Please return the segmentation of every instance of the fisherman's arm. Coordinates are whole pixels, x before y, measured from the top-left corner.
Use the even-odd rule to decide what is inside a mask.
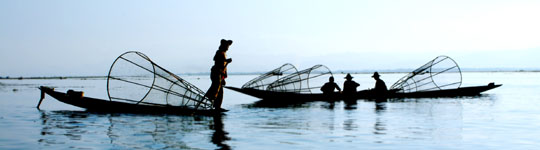
[[[336,84],[335,83],[336,90],[337,88],[339,92],[341,92],[341,88]]]

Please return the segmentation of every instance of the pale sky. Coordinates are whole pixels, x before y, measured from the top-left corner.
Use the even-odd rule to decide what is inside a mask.
[[[117,0],[111,1],[53,0],[47,1],[35,0],[1,0],[0,8],[0,76],[53,76],[106,75],[113,60],[124,52],[133,50],[143,52],[158,64],[174,73],[187,73],[208,72],[213,63],[212,58],[222,38],[234,40],[227,55],[234,59],[229,68],[229,72],[265,72],[289,62],[302,69],[318,64],[324,64],[332,70],[351,70],[416,68],[439,55],[451,56],[462,68],[540,68],[540,0],[454,0],[450,1],[420,0],[338,0],[328,1],[304,0],[279,0],[255,1],[251,0],[155,1]]]

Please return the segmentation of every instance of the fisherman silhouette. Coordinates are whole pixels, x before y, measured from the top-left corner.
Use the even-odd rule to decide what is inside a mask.
[[[223,87],[226,83],[224,78],[227,78],[227,65],[232,62],[231,58],[226,59],[226,52],[228,51],[229,47],[233,42],[234,41],[230,40],[221,39],[219,48],[216,52],[215,56],[213,58],[215,64],[212,66],[211,71],[210,78],[212,82],[212,83],[205,96],[214,101],[214,108],[220,110],[225,111],[227,110],[222,109],[221,106],[223,99]]]
[[[386,96],[387,88],[384,81],[380,79],[380,76],[378,72],[374,72],[373,76],[372,76],[376,81],[376,82],[375,86],[373,90],[375,95],[378,98],[376,99],[384,100],[380,98],[384,98]]]
[[[334,82],[334,77],[332,76],[330,77],[329,78],[329,82],[325,83],[321,88],[321,90],[325,95],[329,94],[333,94],[336,88],[340,93],[341,91],[341,90],[339,86]]]
[[[345,105],[346,103],[346,108],[354,108],[354,106],[356,103],[355,93],[357,93],[357,87],[361,85],[351,79],[354,78],[348,73],[345,78],[346,80],[343,85],[343,90],[342,94],[344,99]]]
[[[352,81],[352,79],[353,77],[348,73],[345,78],[346,80],[343,85],[343,93],[344,95],[348,95],[353,94],[357,92],[357,87],[361,85],[354,81]]]

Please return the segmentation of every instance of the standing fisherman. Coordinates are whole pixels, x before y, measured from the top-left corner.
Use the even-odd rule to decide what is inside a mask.
[[[211,71],[210,78],[212,82],[212,83],[205,96],[214,101],[214,109],[223,110],[221,106],[223,99],[223,87],[226,83],[224,78],[227,78],[227,65],[232,62],[231,58],[226,59],[226,53],[229,47],[233,42],[232,40],[227,40],[223,39],[220,41],[220,45],[213,59],[215,64],[212,66]]]

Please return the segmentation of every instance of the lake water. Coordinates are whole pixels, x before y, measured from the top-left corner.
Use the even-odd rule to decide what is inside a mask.
[[[384,103],[359,100],[356,105],[347,105],[342,102],[331,103],[323,102],[314,102],[291,106],[276,108],[254,107],[252,104],[259,100],[230,90],[225,90],[223,107],[229,110],[225,115],[215,117],[195,116],[125,114],[119,113],[96,113],[86,112],[82,109],[59,102],[47,96],[41,106],[41,110],[35,109],[41,94],[37,88],[41,85],[56,87],[57,91],[66,91],[70,89],[85,91],[85,96],[107,99],[106,79],[20,80],[0,80],[0,149],[229,149],[397,149],[521,149],[540,149],[540,73],[524,72],[487,72],[479,73],[465,72],[463,76],[463,86],[485,85],[491,82],[504,85],[502,87],[489,91],[478,97],[406,99],[397,99]],[[180,76],[205,91],[210,84],[208,76]],[[256,75],[232,75],[227,80],[228,86],[240,87]],[[371,74],[354,74],[354,79],[361,84],[360,89],[372,88],[374,84]],[[383,74],[381,77],[389,86],[405,74]],[[335,79],[341,86],[344,74],[337,74]]]

